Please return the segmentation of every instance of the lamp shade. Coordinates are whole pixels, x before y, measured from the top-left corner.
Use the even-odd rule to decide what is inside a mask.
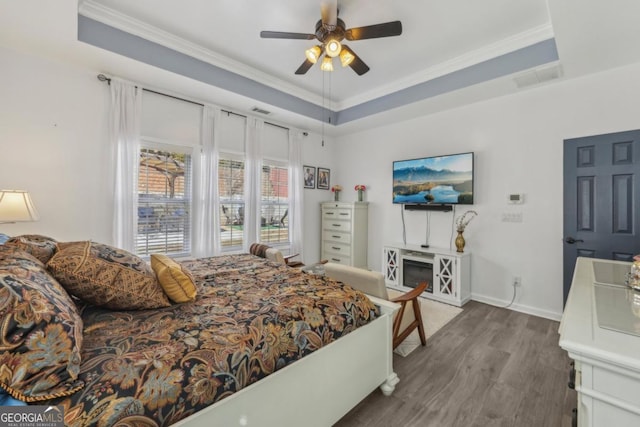
[[[26,222],[39,220],[39,216],[32,201],[29,193],[25,191],[15,190],[0,190],[0,223]]]
[[[333,71],[333,67],[332,58],[328,56],[325,56],[321,64],[321,70],[324,71]]]
[[[316,63],[319,58],[321,54],[321,50],[320,46],[313,46],[312,48],[305,50],[305,54],[308,60],[314,64]]]
[[[346,46],[343,46],[343,47],[340,53],[340,59],[342,67],[345,67],[349,65],[355,60],[355,56],[351,50]]]

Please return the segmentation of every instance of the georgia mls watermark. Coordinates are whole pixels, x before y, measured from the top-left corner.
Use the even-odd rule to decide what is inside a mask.
[[[64,427],[64,412],[62,406],[28,405],[30,406],[0,406],[0,427]]]

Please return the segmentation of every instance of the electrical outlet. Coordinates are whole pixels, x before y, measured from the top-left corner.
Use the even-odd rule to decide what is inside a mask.
[[[522,286],[522,280],[520,276],[515,276],[513,280],[513,284],[515,287],[519,287]]]

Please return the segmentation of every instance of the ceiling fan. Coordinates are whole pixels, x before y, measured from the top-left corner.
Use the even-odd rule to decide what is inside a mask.
[[[326,0],[321,3],[321,18],[316,24],[314,34],[271,31],[261,31],[260,38],[312,40],[316,39],[321,43],[306,50],[305,54],[307,58],[295,72],[295,74],[304,74],[324,55],[320,66],[323,71],[333,71],[333,58],[339,56],[341,63],[343,67],[349,66],[359,75],[363,75],[370,69],[355,53],[350,47],[341,43],[345,39],[351,41],[402,35],[402,25],[400,21],[395,21],[366,26],[346,29],[345,22],[338,18],[338,11],[337,0]]]

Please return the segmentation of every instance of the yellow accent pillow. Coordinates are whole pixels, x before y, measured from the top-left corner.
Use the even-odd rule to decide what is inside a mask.
[[[177,303],[183,303],[195,300],[197,292],[196,286],[190,273],[182,268],[178,263],[165,255],[159,254],[151,254],[151,266],[156,275],[161,286],[170,299]]]

